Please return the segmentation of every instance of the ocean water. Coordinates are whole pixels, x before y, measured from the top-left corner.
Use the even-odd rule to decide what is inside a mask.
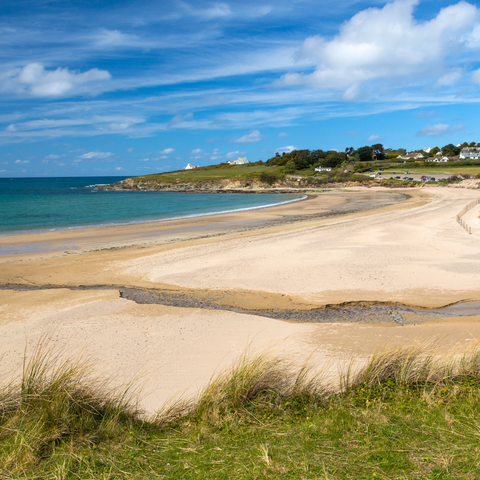
[[[124,192],[104,191],[93,188],[84,188],[90,185],[105,185],[124,179],[125,177],[64,177],[60,178],[0,178],[0,235],[41,231],[49,231],[90,226],[129,224],[178,218],[258,208],[299,199],[301,195],[263,194],[259,195],[237,194],[204,194],[173,192]]]

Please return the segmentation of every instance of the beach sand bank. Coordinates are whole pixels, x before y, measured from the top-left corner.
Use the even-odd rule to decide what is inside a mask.
[[[468,235],[455,221],[455,214],[480,194],[473,190],[432,188],[408,190],[409,200],[398,203],[390,199],[406,191],[360,189],[356,192],[329,192],[292,205],[220,216],[154,224],[45,233],[37,236],[1,237],[1,246],[26,246],[26,252],[0,256],[0,283],[53,288],[34,291],[0,290],[1,336],[0,356],[13,368],[21,359],[26,344],[33,345],[47,332],[56,346],[82,350],[90,357],[95,358],[106,374],[119,374],[124,381],[140,370],[147,372],[145,408],[154,409],[177,391],[195,392],[220,368],[227,366],[249,346],[255,350],[275,346],[302,360],[315,351],[314,361],[320,364],[330,360],[335,369],[352,354],[363,358],[378,346],[390,341],[403,342],[438,339],[443,348],[474,342],[480,335],[480,317],[422,319],[428,322],[417,325],[332,323],[328,324],[295,323],[242,313],[241,309],[309,309],[352,302],[385,302],[435,308],[456,302],[480,300],[480,230]],[[180,306],[142,305],[119,297],[119,287],[132,287],[189,294],[189,298],[211,299],[236,308],[237,312]],[[49,245],[43,252],[31,247],[36,243]],[[72,253],[65,252],[63,244],[74,245]],[[318,216],[334,209],[338,210],[336,215]],[[87,291],[64,288],[89,286]],[[379,209],[371,209],[378,199]],[[99,286],[116,286],[104,290]],[[369,208],[357,208],[362,203]]]

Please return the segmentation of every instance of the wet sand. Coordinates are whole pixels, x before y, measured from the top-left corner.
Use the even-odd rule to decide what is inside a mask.
[[[242,313],[242,309],[306,310],[355,302],[384,303],[436,308],[457,302],[480,301],[480,230],[468,235],[455,221],[455,214],[480,194],[473,190],[439,188],[399,191],[366,189],[355,192],[330,192],[299,203],[268,209],[178,222],[45,233],[34,236],[1,237],[0,246],[24,248],[23,253],[0,255],[0,284],[54,286],[50,290],[26,291],[0,290],[0,355],[7,370],[19,364],[26,344],[33,345],[47,331],[56,346],[82,350],[90,357],[97,359],[100,371],[127,380],[139,369],[147,373],[145,408],[153,410],[177,391],[194,393],[219,369],[228,365],[249,345],[255,350],[274,345],[301,360],[315,351],[314,361],[321,364],[329,360],[335,368],[353,354],[363,358],[380,344],[436,338],[445,350],[457,343],[468,345],[480,336],[480,316],[422,318],[410,317],[412,325],[355,323],[296,323]],[[185,306],[141,305],[119,296],[119,287],[131,287],[174,293],[201,301],[212,301],[237,309],[232,311]],[[407,193],[412,197],[397,204],[390,197]],[[64,287],[91,286],[89,291],[73,291]],[[324,216],[333,208],[342,214]],[[381,207],[371,209],[377,199]],[[65,253],[67,243],[73,249]],[[115,289],[99,289],[115,285]]]

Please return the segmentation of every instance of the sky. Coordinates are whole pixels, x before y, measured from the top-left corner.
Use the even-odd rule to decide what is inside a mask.
[[[480,140],[480,3],[471,1],[417,0],[371,1],[337,0],[262,0],[206,1],[202,0],[88,1],[2,0],[0,10],[0,177],[138,175],[182,169],[189,163],[202,166],[246,156],[251,161],[266,160],[278,153],[304,149],[342,150],[380,143],[391,148],[417,149]]]

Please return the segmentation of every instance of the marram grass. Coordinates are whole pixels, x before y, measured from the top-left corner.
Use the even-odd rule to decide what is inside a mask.
[[[339,385],[333,386],[311,365],[298,366],[279,354],[244,355],[236,364],[212,380],[197,398],[170,403],[148,420],[138,412],[135,389],[130,385],[122,391],[111,388],[110,383],[94,377],[92,368],[81,361],[62,360],[47,349],[39,347],[25,364],[19,381],[5,384],[0,391],[0,478],[7,479],[122,479],[126,478],[247,479],[480,479],[480,347],[476,345],[461,353],[438,355],[433,348],[414,345],[378,351],[365,363],[351,362],[341,375]]]

